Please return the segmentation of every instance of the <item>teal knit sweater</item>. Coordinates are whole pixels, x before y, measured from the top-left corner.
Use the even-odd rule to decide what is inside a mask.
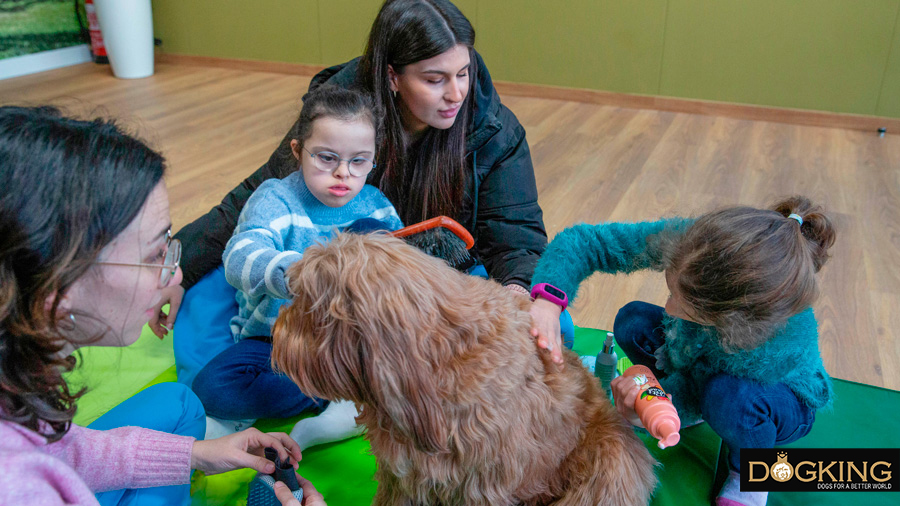
[[[818,347],[817,325],[812,309],[809,308],[792,317],[763,344],[754,349],[728,353],[719,346],[716,328],[669,317],[664,320],[666,343],[657,350],[657,367],[668,375],[659,381],[672,396],[683,422],[700,419],[700,395],[707,381],[714,375],[723,373],[752,380],[765,385],[781,383],[790,388],[805,405],[817,409],[830,405],[833,394],[831,380],[824,368]],[[664,230],[683,231],[691,225],[691,220],[675,218],[656,222],[585,224],[575,225],[559,233],[548,246],[537,266],[532,280],[535,284],[545,282],[558,287],[568,294],[571,302],[575,300],[579,284],[594,272],[615,273],[628,273],[641,269],[662,270],[662,256],[647,239]]]

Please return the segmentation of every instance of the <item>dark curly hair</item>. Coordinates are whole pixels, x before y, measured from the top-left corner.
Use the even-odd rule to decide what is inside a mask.
[[[698,323],[714,326],[719,334],[719,342],[726,351],[755,348],[769,339],[777,327],[785,323],[787,319],[811,306],[818,295],[817,274],[828,258],[828,250],[835,242],[835,232],[830,219],[821,208],[812,204],[806,197],[795,196],[778,203],[769,210],[741,207],[728,208],[706,214],[697,219],[683,234],[665,233],[658,237],[666,269],[672,274],[678,291],[687,305],[686,311]],[[790,217],[795,213],[803,222]]]
[[[164,174],[163,157],[107,120],[83,121],[64,117],[53,107],[0,107],[0,235],[0,417],[46,435],[49,441],[59,440],[68,429],[75,410],[75,401],[84,391],[71,392],[61,374],[74,368],[76,358],[59,356],[67,341],[75,339],[74,329],[59,307],[63,295],[93,264],[101,250],[129,225]]]

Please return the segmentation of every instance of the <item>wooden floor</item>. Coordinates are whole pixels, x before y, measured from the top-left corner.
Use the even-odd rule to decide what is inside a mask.
[[[695,215],[718,206],[737,204],[766,206],[779,197],[801,192],[827,207],[835,217],[839,234],[832,258],[823,270],[821,297],[815,306],[820,323],[821,351],[828,371],[835,377],[900,390],[900,142],[900,136],[879,137],[873,133],[604,106],[537,98],[503,97],[527,129],[546,226],[551,237],[570,223],[612,220],[644,220],[670,215]],[[160,63],[154,77],[131,81],[113,79],[107,67],[86,64],[0,82],[0,104],[61,104],[72,114],[114,116],[165,154],[169,162],[168,182],[175,228],[188,223],[218,202],[226,192],[265,161],[298,114],[300,98],[309,83],[308,77]],[[573,313],[577,325],[610,329],[618,307],[635,298],[663,305],[668,290],[660,273],[628,276],[596,276],[584,284]]]

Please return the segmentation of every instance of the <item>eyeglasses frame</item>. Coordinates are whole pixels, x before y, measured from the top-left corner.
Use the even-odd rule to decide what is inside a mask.
[[[352,177],[365,177],[373,170],[377,167],[377,165],[374,160],[371,160],[365,157],[359,157],[359,156],[348,159],[344,159],[334,152],[325,150],[314,153],[305,148],[301,148],[308,153],[313,160],[313,162],[316,166],[317,170],[321,172],[328,172],[332,173],[339,168],[342,162],[347,162],[348,172]],[[318,157],[320,153],[327,153],[335,156],[338,160],[337,166],[332,169],[323,169],[319,167],[317,163]],[[359,175],[354,174],[350,162],[356,158],[362,158],[372,163],[372,167],[363,174]]]
[[[168,230],[166,234],[166,253],[162,264],[134,263],[99,261],[95,264],[104,265],[142,267],[158,268],[162,269],[159,278],[159,288],[166,288],[173,278],[180,264],[182,249],[182,245],[181,241],[172,237],[171,230]],[[168,258],[171,251],[175,251],[174,255],[174,262],[169,265],[164,262]]]

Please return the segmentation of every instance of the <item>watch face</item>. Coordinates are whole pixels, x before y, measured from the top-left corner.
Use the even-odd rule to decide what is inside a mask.
[[[551,295],[556,297],[561,300],[566,299],[566,294],[560,290],[550,285],[545,285],[544,290]]]

